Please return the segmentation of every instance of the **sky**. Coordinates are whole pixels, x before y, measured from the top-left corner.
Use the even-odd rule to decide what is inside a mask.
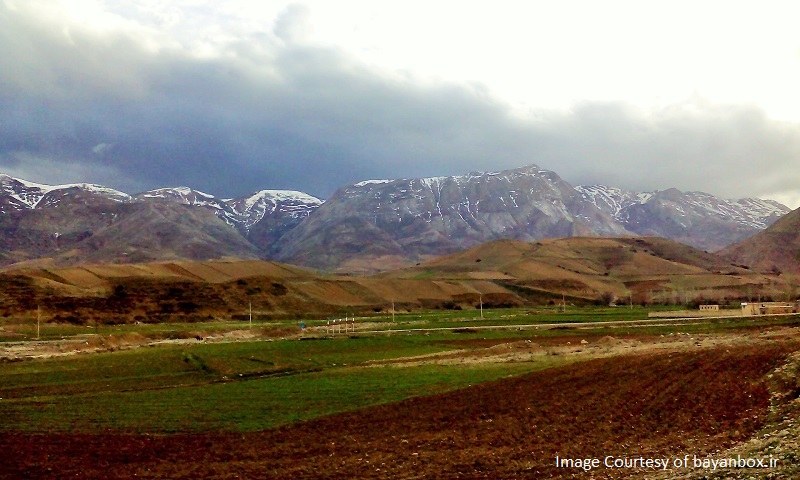
[[[154,188],[186,185],[222,197],[240,196],[262,189],[295,189],[325,198],[344,185],[372,178],[411,178],[499,170],[533,164],[554,171],[571,184],[604,184],[635,191],[666,189],[698,190],[729,198],[759,196],[800,208],[800,38],[795,29],[800,7],[788,1],[473,1],[400,1],[98,0],[0,0],[0,172],[42,183],[94,182],[134,193]]]

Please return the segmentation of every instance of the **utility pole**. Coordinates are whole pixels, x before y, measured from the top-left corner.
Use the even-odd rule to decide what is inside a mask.
[[[565,294],[566,293],[562,292],[562,313],[565,313],[566,311]]]
[[[37,340],[41,339],[40,338],[40,328],[41,314],[40,307],[41,306],[37,305]]]
[[[252,329],[252,303],[250,300],[249,305],[249,328]]]
[[[483,312],[482,293],[479,294],[480,310],[480,318],[482,319],[484,318],[483,313]]]

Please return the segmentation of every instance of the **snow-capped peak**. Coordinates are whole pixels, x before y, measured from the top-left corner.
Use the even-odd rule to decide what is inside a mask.
[[[206,205],[219,203],[215,196],[184,186],[179,187],[161,188],[152,190],[138,194],[136,197],[140,199],[161,199],[172,200],[189,205]]]
[[[48,193],[57,190],[76,189],[99,194],[106,196],[114,200],[121,201],[128,201],[133,198],[128,194],[111,188],[96,184],[82,183],[75,183],[73,184],[63,184],[50,187]]]
[[[23,180],[4,174],[0,174],[0,193],[8,198],[7,205],[0,211],[5,212],[7,209],[12,210],[22,210],[31,208],[49,191],[53,188],[52,186],[34,183]]]
[[[370,179],[372,180],[367,180],[361,181],[353,185],[356,187],[362,187],[367,185],[380,184],[384,184],[393,182],[395,180],[387,179]]]
[[[483,172],[471,172],[465,175],[443,176],[426,177],[413,179],[406,178],[398,179],[376,179],[364,180],[351,185],[351,188],[357,188],[397,183],[402,184],[411,184],[416,182],[431,189],[446,182],[453,182],[459,185],[465,184],[475,180],[487,177],[492,177],[505,176],[509,177],[520,176],[532,176],[555,175],[553,172],[542,169],[536,165],[531,164],[520,168],[499,171]]]
[[[186,186],[179,186],[181,187],[161,188],[152,190],[142,193],[141,196],[148,197],[157,197],[160,195],[174,195],[172,194],[188,195],[192,194],[208,198],[214,198],[214,196],[198,190],[196,190]]]
[[[0,174],[0,182],[4,186],[11,183],[16,182],[27,188],[32,189],[37,189],[45,193],[51,190],[56,187],[48,185],[31,182],[23,179],[16,178],[6,174]]]
[[[130,196],[123,192],[96,184],[81,183],[54,185],[41,184],[13,177],[6,174],[0,174],[0,192],[7,200],[6,204],[12,210],[22,210],[57,205],[64,196],[70,195],[69,191],[78,190],[93,193],[118,202],[127,202],[131,200]]]
[[[246,211],[258,203],[266,201],[273,202],[293,202],[311,205],[319,205],[323,203],[320,199],[311,195],[302,192],[290,190],[261,190],[244,199],[243,203]]]
[[[269,215],[278,215],[295,219],[305,218],[324,202],[318,198],[303,192],[288,190],[261,190],[245,197],[222,200],[236,214],[230,219],[247,231],[254,225]]]
[[[687,192],[686,194],[689,204],[698,211],[707,212],[723,218],[727,218],[741,225],[757,229],[765,229],[777,218],[789,212],[789,208],[777,202],[751,198],[737,199],[725,199],[703,192]]]

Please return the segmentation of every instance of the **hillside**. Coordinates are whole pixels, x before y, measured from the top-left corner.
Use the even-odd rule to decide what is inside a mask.
[[[306,220],[282,237],[274,258],[289,262],[332,271],[371,272],[408,265],[498,239],[532,240],[576,236],[616,237],[623,236],[661,236],[711,252],[761,231],[789,210],[777,202],[752,199],[727,200],[702,192],[682,192],[673,188],[655,192],[639,193],[599,185],[573,187],[554,172],[529,165],[511,170],[446,177],[362,181],[339,190]]]
[[[311,316],[366,314],[389,311],[393,303],[398,310],[445,307],[460,304],[471,309],[481,294],[502,305],[522,305],[524,300],[502,285],[478,279],[451,281],[338,276],[327,276],[289,265],[257,260],[199,261],[183,261],[117,265],[104,264],[69,267],[33,267],[8,270],[0,273],[0,282],[6,287],[0,291],[0,316],[32,316],[40,305],[45,319],[58,322],[89,323],[93,322],[112,323],[191,321],[242,316],[252,307],[255,315],[261,318],[299,318]]]
[[[58,267],[43,265],[6,270],[0,274],[0,315],[30,316],[40,305],[47,320],[83,323],[94,321],[112,323],[179,321],[240,317],[252,307],[258,318],[283,318],[388,312],[393,304],[398,311],[440,308],[474,310],[482,301],[486,307],[554,304],[566,298],[571,303],[681,303],[701,298],[716,301],[742,299],[754,294],[780,296],[788,289],[782,277],[766,276],[730,264],[718,257],[672,241],[656,238],[572,238],[531,242],[500,240],[414,266],[373,276],[348,276],[326,275],[289,265],[258,260],[178,261],[135,264],[104,264]]]
[[[683,302],[699,296],[709,298],[746,297],[749,291],[756,291],[771,282],[767,277],[733,265],[719,257],[673,241],[655,237],[635,238],[602,238],[575,237],[527,242],[504,240],[486,243],[465,251],[442,257],[408,268],[383,274],[392,278],[430,278],[447,279],[476,278],[490,280],[525,288],[516,293],[532,295],[536,292],[590,299],[605,295],[623,302],[634,301]]]
[[[775,273],[780,272],[800,274],[800,209],[797,209],[781,218],[764,231],[729,247],[719,252],[720,256],[731,262],[747,265],[758,271]]]

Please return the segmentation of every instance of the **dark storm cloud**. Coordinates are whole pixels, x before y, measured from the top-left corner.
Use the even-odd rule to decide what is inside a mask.
[[[0,5],[0,110],[0,168],[42,182],[93,181],[129,191],[184,184],[222,196],[233,196],[264,188],[294,188],[324,197],[343,184],[365,179],[457,174],[477,170],[494,170],[534,163],[554,170],[571,183],[604,183],[642,190],[673,186],[733,196],[745,196],[794,189],[799,174],[786,170],[800,154],[800,136],[796,125],[784,125],[768,120],[757,109],[704,106],[696,102],[647,115],[613,104],[586,104],[564,114],[542,113],[535,120],[522,120],[480,88],[449,84],[425,85],[406,77],[379,75],[338,51],[307,45],[302,40],[303,10],[291,10],[276,23],[276,35],[267,32],[228,46],[228,54],[210,59],[195,58],[179,50],[150,51],[129,34],[94,34],[81,30],[61,31]]]

